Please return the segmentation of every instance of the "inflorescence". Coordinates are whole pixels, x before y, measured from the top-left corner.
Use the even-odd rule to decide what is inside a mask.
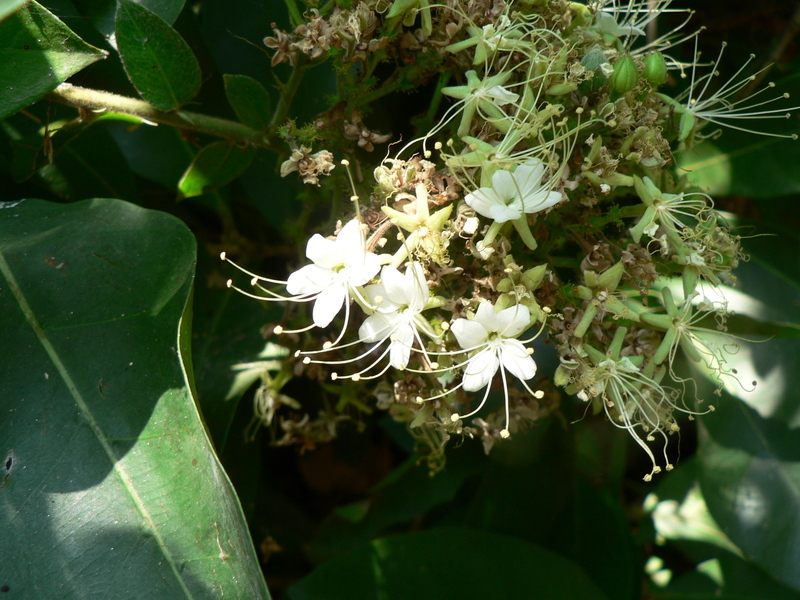
[[[774,109],[771,84],[747,98],[740,94],[756,76],[744,74],[747,64],[732,78],[715,87],[719,58],[711,65],[681,63],[665,54],[675,45],[698,36],[671,31],[659,36],[654,31],[663,12],[674,12],[669,1],[604,0],[585,4],[562,1],[429,2],[368,0],[324,15],[311,10],[309,24],[266,40],[278,61],[322,60],[367,61],[374,51],[389,61],[394,43],[413,44],[420,56],[433,56],[450,84],[438,87],[444,115],[433,127],[374,168],[374,185],[353,186],[354,210],[343,216],[333,237],[313,236],[306,245],[307,264],[282,281],[249,273],[250,286],[229,285],[258,300],[313,304],[310,323],[295,329],[275,326],[274,334],[293,333],[295,373],[311,368],[342,384],[358,384],[394,416],[442,444],[454,433],[480,436],[487,448],[547,412],[548,375],[538,373],[534,353],[548,337],[561,362],[551,380],[631,434],[653,462],[644,480],[672,464],[667,442],[680,430],[679,416],[704,414],[714,407],[684,403],[688,379],[678,373],[678,354],[699,365],[721,387],[725,377],[736,377],[726,360],[737,346],[725,332],[726,305],[705,297],[724,298],[723,286],[734,284],[732,271],[743,257],[739,239],[716,210],[710,197],[690,187],[675,169],[674,154],[708,137],[699,133],[708,123],[751,131],[741,120],[789,115],[793,109]],[[332,174],[331,152],[301,148],[284,164],[283,175],[297,170],[308,184]],[[688,75],[686,91],[670,97],[660,87]],[[324,330],[329,340],[310,349],[303,346],[316,330]],[[362,139],[380,140],[365,128]]]

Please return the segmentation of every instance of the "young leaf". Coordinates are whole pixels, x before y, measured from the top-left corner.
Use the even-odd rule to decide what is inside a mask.
[[[227,142],[219,141],[210,144],[202,149],[198,154],[179,182],[178,188],[184,197],[190,197],[199,196],[209,189],[221,186],[231,181],[243,173],[254,159],[254,153],[243,151],[233,144]]]
[[[177,109],[196,95],[201,85],[201,74],[199,65],[189,46],[177,32],[163,19],[146,8],[130,0],[119,0],[115,21],[117,46],[128,77],[144,99],[157,108],[168,111]]]
[[[271,115],[271,102],[268,93],[261,83],[251,77],[244,75],[225,74],[224,79],[226,95],[231,106],[242,123],[258,131],[266,130],[269,126]]]
[[[37,101],[71,76],[89,65],[106,56],[106,52],[86,43],[44,7],[33,0],[0,24],[0,120]]]
[[[238,501],[206,434],[193,397],[189,347],[190,295],[194,273],[195,243],[190,231],[174,217],[115,200],[90,200],[65,205],[28,200],[0,210],[0,312],[5,343],[0,346],[4,409],[0,432],[4,444],[0,458],[0,492],[3,498],[5,535],[0,536],[4,588],[28,598],[84,597],[88,590],[112,590],[117,597],[168,598],[269,598]],[[36,563],[60,566],[54,569],[30,569]]]

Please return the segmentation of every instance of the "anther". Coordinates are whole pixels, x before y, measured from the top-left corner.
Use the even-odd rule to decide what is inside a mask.
[[[439,363],[435,361],[432,361],[430,364],[431,369],[435,369],[434,370],[439,368]]]
[[[311,363],[311,361],[310,357],[304,357],[303,361],[303,364],[307,365]]]
[[[456,422],[460,419],[460,415],[458,413],[455,413],[451,414],[450,418],[452,422]]]
[[[280,335],[283,333],[284,329],[282,326],[278,325],[274,327],[273,332],[276,335]]]
[[[232,279],[228,279],[226,283],[226,287],[228,288],[232,288],[233,284],[233,283]]]
[[[510,433],[508,429],[502,429],[500,432],[500,434],[501,438],[506,439],[510,437]]]
[[[338,379],[338,374],[336,372],[332,372],[334,373],[331,373],[331,378],[334,382],[335,381]]]
[[[327,341],[323,343],[323,349],[326,350],[332,347],[332,343],[329,341]]]
[[[225,253],[224,251],[220,253],[220,259],[224,261],[226,260],[226,251]]]
[[[253,277],[250,281],[250,285],[252,286],[256,286],[258,282],[258,278],[257,277]]]
[[[534,396],[536,399],[540,399],[544,398],[545,394],[544,391],[540,390],[536,390],[538,391],[534,392]]]
[[[345,159],[342,159],[340,162],[341,165],[345,166],[349,166],[350,163],[349,160]]]

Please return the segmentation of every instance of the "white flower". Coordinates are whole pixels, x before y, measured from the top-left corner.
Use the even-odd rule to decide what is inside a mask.
[[[463,388],[467,391],[477,391],[488,385],[500,367],[508,371],[523,382],[535,376],[537,367],[527,348],[516,338],[531,325],[530,311],[525,305],[516,305],[497,312],[491,303],[485,302],[478,307],[473,320],[461,318],[452,323],[451,329],[462,349],[471,351],[478,350],[466,363],[463,378]]]
[[[420,329],[430,336],[436,337],[430,326],[419,314],[426,308],[429,297],[427,284],[423,267],[418,263],[411,263],[402,275],[394,266],[384,266],[381,272],[381,283],[367,287],[364,291],[369,302],[377,308],[376,312],[367,318],[359,329],[359,338],[361,342],[370,343],[381,342],[390,338],[390,366],[401,371],[408,365],[411,349]]]
[[[492,186],[481,188],[465,196],[466,203],[478,213],[499,223],[520,219],[524,215],[539,212],[551,207],[563,199],[561,193],[549,190],[541,181],[545,168],[541,160],[533,159],[518,166],[514,173],[504,170],[497,170],[492,177]]]
[[[359,221],[354,219],[347,223],[341,230],[335,240],[329,240],[316,233],[307,243],[306,255],[314,264],[303,267],[289,276],[286,285],[287,291],[295,297],[316,299],[312,314],[314,324],[318,327],[325,327],[331,323],[355,288],[365,285],[379,272],[381,262],[378,256],[366,250],[365,234]]]

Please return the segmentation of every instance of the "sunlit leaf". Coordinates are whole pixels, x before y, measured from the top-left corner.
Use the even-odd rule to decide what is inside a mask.
[[[166,598],[269,598],[238,502],[208,439],[193,398],[189,348],[190,294],[193,276],[195,245],[189,229],[172,217],[115,200],[94,200],[62,205],[30,200],[0,207],[0,297],[4,342],[0,347],[5,416],[0,422],[4,471],[0,487],[4,533],[0,538],[1,583],[24,598],[76,598],[95,590],[121,597]]]
[[[254,159],[254,152],[241,149],[234,144],[220,141],[209,144],[201,149],[190,166],[181,179],[178,185],[178,189],[184,197],[194,197],[230,182],[243,173]]]
[[[74,33],[60,20],[35,0],[31,0],[27,5],[0,23],[0,120],[37,101],[75,73],[106,56],[105,52],[86,43]]]

